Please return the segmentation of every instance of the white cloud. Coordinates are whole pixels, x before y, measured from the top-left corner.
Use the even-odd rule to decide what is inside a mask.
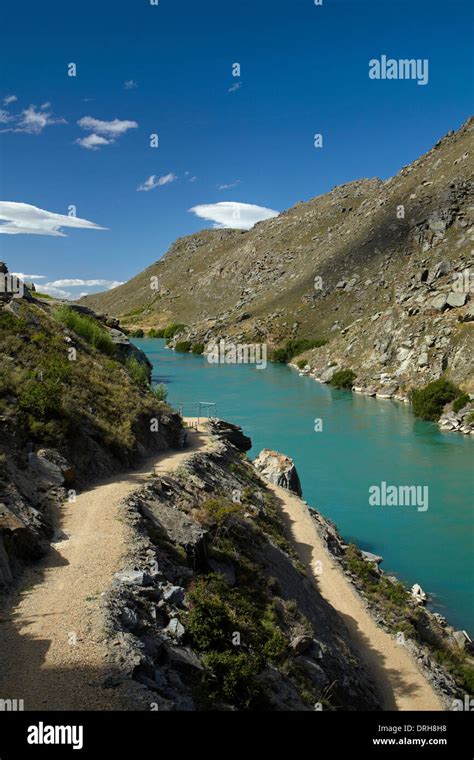
[[[206,204],[193,207],[189,211],[201,218],[214,222],[214,228],[218,228],[251,229],[257,222],[278,216],[279,212],[271,209],[255,205],[228,201],[230,202],[220,202],[213,204]]]
[[[50,110],[50,103],[46,103],[39,107],[32,104],[29,108],[23,110],[20,115],[13,116],[7,120],[12,120],[16,122],[16,126],[1,131],[4,132],[11,131],[11,132],[31,134],[40,134],[46,126],[58,124],[67,124],[66,120],[62,118],[58,118],[54,117]],[[4,114],[7,112],[1,112]]]
[[[92,133],[88,136],[84,138],[78,138],[75,142],[85,149],[93,150],[97,150],[105,145],[113,144],[117,138],[124,134],[129,130],[138,128],[138,123],[135,121],[114,119],[110,121],[105,121],[94,118],[90,116],[85,116],[78,120],[77,124],[83,129]]]
[[[221,190],[225,190],[233,188],[237,186],[241,183],[241,180],[237,180],[233,182],[228,184],[224,184],[218,185],[218,189]]]
[[[6,96],[3,100],[3,104],[5,105],[8,105],[18,100],[17,96],[13,95],[8,95],[10,96]]]
[[[69,292],[62,289],[56,288],[47,284],[43,284],[37,285],[35,282],[35,286],[39,292],[45,294],[50,295],[55,298],[61,299],[72,300],[74,295]]]
[[[124,89],[127,90],[136,89],[138,86],[136,82],[132,79],[128,80],[127,79],[124,83]]]
[[[77,278],[73,278],[69,279],[61,279],[46,283],[50,287],[58,288],[71,287],[104,287],[110,290],[120,285],[125,284],[121,281],[103,279],[92,279],[88,280]]]
[[[158,177],[156,175],[152,175],[143,183],[137,187],[137,191],[142,191],[147,192],[156,188],[171,183],[179,178],[173,173],[169,173],[169,174]]]
[[[67,227],[86,229],[96,229],[100,230],[107,229],[90,221],[75,217],[50,212],[25,203],[9,202],[0,201],[0,234],[32,234],[58,236],[66,236],[60,229]]]
[[[107,121],[99,120],[89,116],[84,116],[77,123],[81,128],[112,139],[120,136],[128,131],[128,130],[138,128],[138,124],[136,121],[113,119],[115,120]]]
[[[109,140],[94,133],[93,133],[84,138],[79,138],[75,140],[75,143],[80,145],[82,147],[91,150],[98,150],[102,146],[107,145],[113,142],[113,140]]]
[[[228,90],[228,92],[232,93],[240,89],[242,85],[242,83],[240,82],[235,82]]]
[[[14,120],[15,117],[11,115],[5,110],[4,109],[0,109],[0,124],[5,123],[7,123]]]

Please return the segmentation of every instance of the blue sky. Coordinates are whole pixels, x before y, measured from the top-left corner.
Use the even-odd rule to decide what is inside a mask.
[[[362,177],[388,177],[431,147],[447,130],[459,127],[469,114],[472,101],[472,2],[466,0],[325,0],[317,7],[312,0],[160,0],[156,7],[147,0],[83,0],[79,3],[24,0],[2,11],[0,74],[0,200],[66,215],[73,204],[78,216],[107,230],[62,227],[65,236],[45,234],[0,234],[0,257],[13,271],[43,275],[42,284],[66,280],[122,282],[162,256],[176,238],[214,225],[188,209],[227,201],[253,205],[279,211],[331,189],[334,185]],[[429,59],[429,83],[424,87],[411,80],[370,80],[369,61],[384,54],[395,59]],[[29,223],[30,230],[55,231],[54,219],[32,220],[29,208],[17,220],[18,207],[2,207],[8,210],[0,225]],[[80,284],[57,287],[76,296],[104,288]],[[314,148],[313,134],[323,134],[323,148]],[[150,148],[149,135],[159,134],[159,148]],[[67,65],[77,64],[77,77],[67,77]],[[241,64],[240,78],[232,76],[232,64]],[[147,192],[136,188],[158,183],[163,182]]]

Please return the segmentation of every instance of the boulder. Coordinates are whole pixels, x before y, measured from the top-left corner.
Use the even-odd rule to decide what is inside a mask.
[[[430,303],[431,307],[437,311],[443,311],[446,306],[447,298],[446,294],[442,293],[437,293],[432,299]]]
[[[412,596],[418,604],[425,604],[427,600],[427,594],[423,590],[419,584],[414,584],[411,589],[411,594]]]
[[[332,379],[335,374],[338,370],[338,366],[334,364],[334,366],[328,368],[321,373],[319,380],[324,383],[329,383]]]
[[[70,465],[68,461],[54,449],[48,449],[44,448],[39,450],[35,453],[30,453],[28,457],[29,466],[39,478],[47,484],[52,486],[56,485],[61,486],[73,483],[76,475],[74,467]]]
[[[270,482],[293,492],[299,496],[303,495],[300,481],[296,468],[292,459],[284,454],[268,449],[263,449],[254,461],[254,466],[263,477]]]
[[[455,292],[453,291],[448,294],[446,302],[450,308],[458,308],[464,306],[466,302],[467,298],[467,294],[462,292]]]

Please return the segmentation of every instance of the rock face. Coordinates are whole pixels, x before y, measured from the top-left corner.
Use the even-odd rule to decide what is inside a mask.
[[[285,455],[268,449],[263,449],[254,461],[255,468],[262,474],[264,478],[270,482],[293,492],[300,496],[302,495],[302,490],[300,480],[294,463],[292,459]]]

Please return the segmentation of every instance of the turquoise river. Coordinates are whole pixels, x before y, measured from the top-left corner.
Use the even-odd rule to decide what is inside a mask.
[[[392,401],[383,401],[331,389],[297,373],[285,365],[271,364],[260,370],[248,365],[213,365],[203,357],[177,353],[166,348],[163,340],[142,339],[133,342],[145,351],[153,364],[153,383],[166,383],[169,402],[175,406],[184,402],[183,413],[194,417],[197,401],[217,403],[217,416],[240,425],[254,443],[249,455],[253,459],[264,446],[281,451],[294,459],[301,479],[305,500],[334,522],[347,541],[355,541],[361,548],[384,556],[383,568],[408,584],[419,583],[430,596],[431,608],[444,614],[453,625],[474,634],[473,469],[474,440],[455,433],[442,433],[435,424],[416,420],[407,405]],[[420,512],[416,506],[369,506],[369,487],[383,482],[389,485],[428,486],[428,509]],[[315,418],[322,419],[323,431],[315,432]]]

